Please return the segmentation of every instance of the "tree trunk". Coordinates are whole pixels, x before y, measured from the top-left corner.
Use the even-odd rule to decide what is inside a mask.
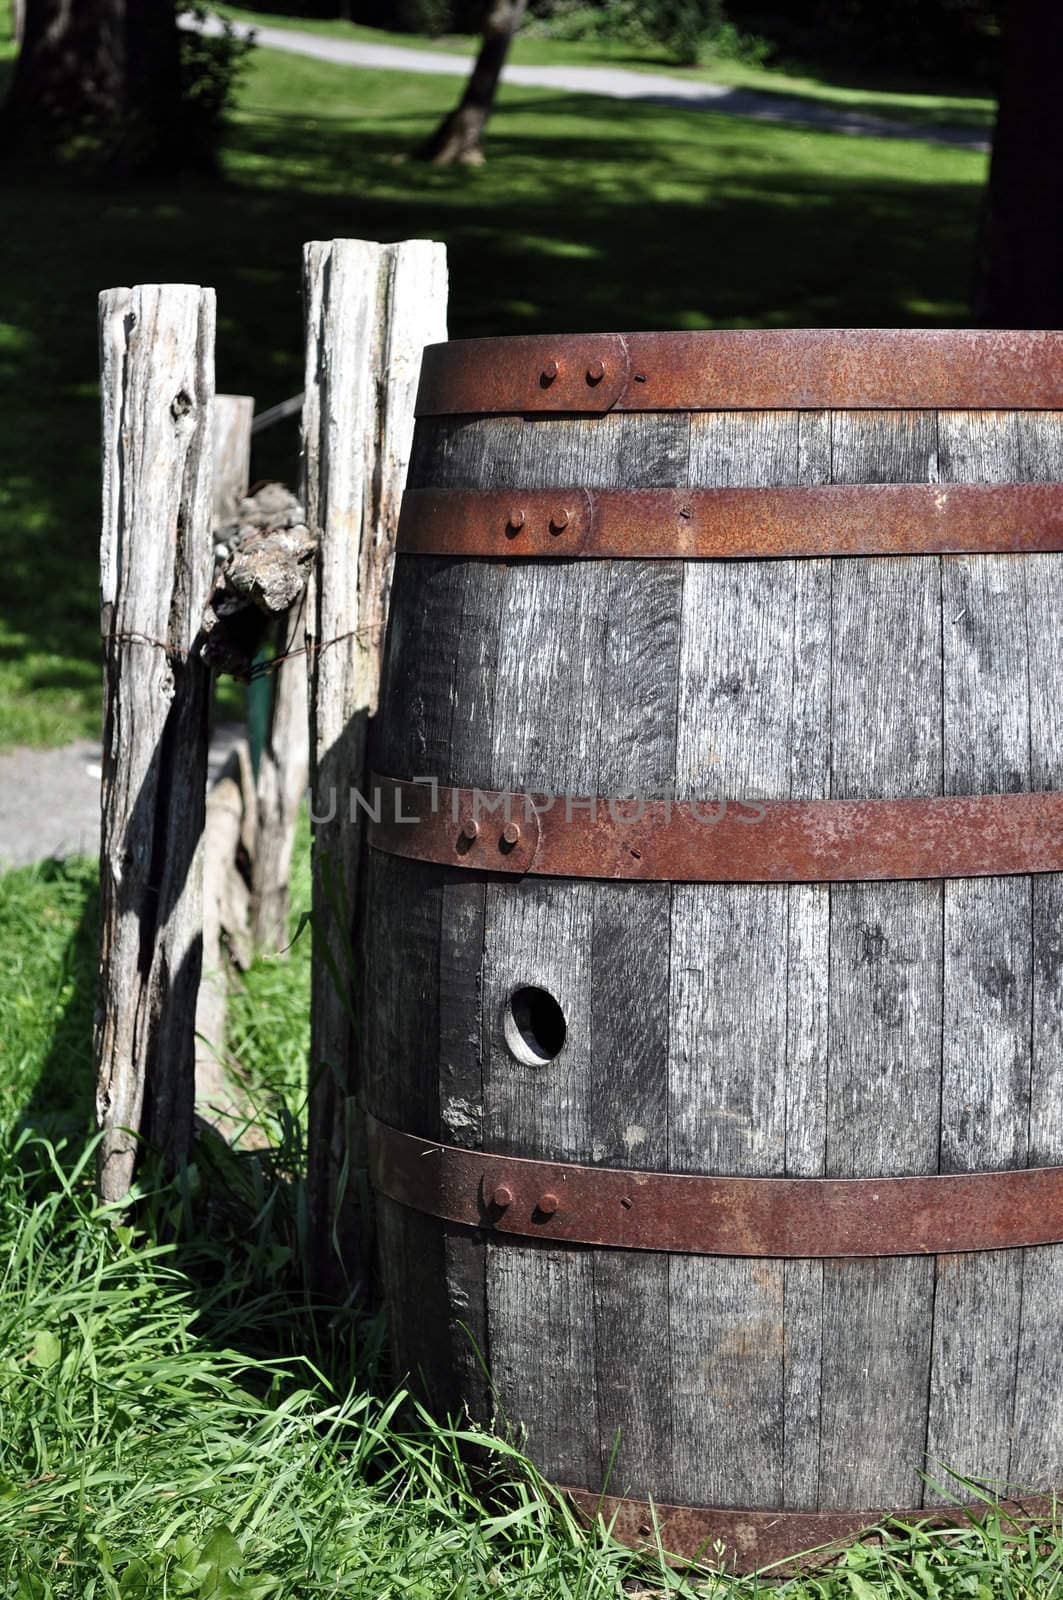
[[[527,0],[489,0],[480,52],[458,107],[446,117],[418,152],[421,157],[441,165],[457,163],[481,165],[485,159],[482,147],[483,131],[492,109],[499,79],[510,44],[522,20]]]
[[[1063,322],[1063,120],[1059,113],[1059,87],[1063,77],[1063,34],[1056,0],[1013,0],[1007,15],[1002,85],[982,235],[980,269],[974,307],[975,321],[986,326],[1026,328],[1058,328]]]
[[[179,158],[181,89],[179,40],[174,0],[29,0],[24,0],[22,45],[0,119],[4,148],[47,155],[86,138],[93,162],[124,172],[172,170]]]
[[[170,173],[183,166],[183,134],[180,38],[177,26],[177,6],[174,0],[126,0],[127,74],[125,86],[127,123],[132,125],[133,137],[127,142],[127,164],[139,170]]]

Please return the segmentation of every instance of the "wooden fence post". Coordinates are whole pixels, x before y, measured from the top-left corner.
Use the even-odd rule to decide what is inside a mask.
[[[305,796],[308,782],[309,746],[306,662],[302,650],[295,650],[271,672],[266,687],[269,702],[268,727],[258,760],[255,784],[254,848],[250,860],[252,936],[256,949],[277,953],[287,945],[290,869],[299,808]],[[239,520],[241,504],[248,492],[253,426],[253,399],[248,396],[216,396],[214,432],[214,515],[216,527]],[[303,603],[272,624],[272,642],[279,656],[284,656],[303,629]]]
[[[213,521],[216,528],[230,522],[236,517],[240,503],[247,494],[250,478],[251,441],[254,405],[253,396],[218,394],[215,398],[213,413]]]
[[[352,790],[364,787],[367,725],[375,710],[398,514],[412,440],[414,404],[423,346],[446,338],[446,258],[444,245],[421,240],[385,245],[356,240],[309,243],[304,249],[304,290],[307,339],[303,418],[305,502],[308,528],[320,545],[307,599],[307,657],[310,685],[310,784],[314,813],[314,938],[329,943],[341,965],[351,939],[356,963],[363,831],[349,801]],[[319,1277],[335,1281],[340,1264],[328,1256],[331,1238],[338,1239],[344,1273],[357,1285],[364,1275],[352,1170],[362,1165],[356,1104],[360,1080],[356,1038],[344,996],[338,994],[324,961],[314,962],[311,1026],[310,1201]],[[356,995],[359,973],[343,972],[350,1002]],[[336,926],[337,910],[348,926]]]
[[[286,946],[289,909],[289,880],[299,808],[306,796],[309,770],[309,733],[306,660],[297,637],[306,604],[305,599],[294,608],[295,624],[285,617],[277,631],[277,652],[292,651],[272,673],[270,719],[256,780],[257,821],[255,850],[252,859],[253,935],[256,948],[276,954]]]
[[[231,1088],[225,1056],[232,946],[236,944],[244,965],[250,958],[250,892],[236,865],[241,842],[252,846],[255,817],[247,811],[253,791],[246,741],[239,741],[207,796],[204,822],[202,916],[203,937],[201,975],[195,1018],[195,1112],[224,1133],[239,1129],[243,1108]],[[254,399],[247,395],[215,394],[213,408],[212,520],[215,535],[235,520],[249,486]]]
[[[187,1151],[191,1136],[194,1087],[194,1019],[201,964],[201,843],[205,801],[209,675],[195,648],[211,578],[212,422],[215,292],[189,285],[146,285],[105,291],[100,297],[103,476],[101,607],[105,678],[101,849],[101,962],[95,1045],[98,1124],[103,1131],[97,1179],[103,1199],[119,1200],[128,1192],[139,1132],[176,1162]]]

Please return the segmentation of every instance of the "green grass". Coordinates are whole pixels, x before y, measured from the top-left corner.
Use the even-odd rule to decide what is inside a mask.
[[[836,108],[930,127],[971,128],[991,132],[996,104],[989,96],[954,88],[908,82],[900,84],[869,78],[865,81],[842,81],[805,71],[763,67],[715,56],[698,67],[677,67],[663,47],[648,44],[636,47],[622,40],[565,41],[548,38],[533,28],[518,35],[511,47],[510,61],[524,65],[601,65],[753,89],[766,94],[815,100]],[[259,26],[286,28],[337,38],[466,56],[476,53],[480,39],[470,35],[449,35],[434,39],[415,34],[394,32],[343,21],[270,13],[222,4],[216,8],[227,16]]]
[[[248,973],[237,979],[228,1006],[228,1050],[242,1068],[241,1080],[264,1124],[275,1137],[285,1133],[276,1116],[279,1107],[295,1115],[305,1099],[310,1042],[309,1010],[311,963],[311,932],[301,919],[311,905],[310,826],[305,808],[300,817],[292,865],[290,943],[280,954],[260,954]]]
[[[235,1151],[204,1137],[181,1179],[164,1185],[147,1168],[136,1208],[122,1220],[98,1208],[91,1195],[92,1143],[86,1136],[94,955],[95,887],[91,863],[70,864],[0,877],[0,930],[12,983],[0,1011],[4,1098],[0,1106],[0,1591],[22,1600],[155,1600],[295,1600],[346,1595],[362,1600],[620,1600],[633,1596],[722,1600],[1049,1600],[1063,1593],[1063,1530],[1056,1524],[1023,1530],[998,1513],[953,1532],[887,1529],[816,1573],[781,1585],[677,1572],[614,1547],[602,1531],[585,1537],[510,1443],[424,1415],[381,1375],[381,1328],[347,1305],[316,1299],[302,1276],[306,1221],[302,1155],[301,1076],[292,1072],[293,1052],[302,1047],[307,970],[298,943],[283,986],[262,966],[248,976],[248,999],[263,1005],[276,1048],[237,1015],[233,1029],[283,1142],[271,1149]],[[296,876],[294,919],[306,901],[305,863]]]
[[[160,1226],[186,1196],[159,1191],[142,1199],[139,1226],[119,1226],[93,1203],[88,1184],[91,1150],[68,1172],[48,1145],[30,1137],[5,1157],[0,1182],[0,1216],[7,1256],[0,1291],[0,1579],[4,1593],[36,1600],[90,1595],[223,1597],[488,1595],[497,1586],[532,1598],[619,1593],[627,1559],[604,1551],[597,1578],[580,1577],[592,1553],[537,1492],[537,1482],[516,1456],[496,1446],[495,1508],[484,1507],[453,1431],[431,1426],[398,1396],[385,1400],[365,1382],[331,1383],[307,1358],[247,1352],[248,1291],[259,1323],[271,1316],[296,1332],[299,1313],[277,1294],[271,1299],[250,1283],[244,1259],[208,1281],[189,1270],[187,1235],[157,1243]]]
[[[6,958],[0,1012],[0,1130],[8,1131],[19,1117],[30,1117],[37,1126],[54,1133],[64,1129],[84,1130],[91,1114],[91,1086],[88,1065],[95,995],[93,990],[97,943],[98,877],[95,863],[75,860],[63,863],[48,862],[0,875],[0,945]]]
[[[53,742],[97,731],[99,715],[97,620],[98,472],[95,299],[103,286],[148,281],[202,281],[219,290],[217,383],[222,390],[253,393],[263,408],[302,386],[300,248],[307,238],[430,236],[447,242],[451,273],[451,330],[454,335],[603,328],[949,324],[965,320],[984,156],[922,143],[858,139],[694,112],[505,88],[490,130],[489,163],[480,171],[440,171],[404,158],[454,100],[453,80],[339,68],[260,49],[253,57],[217,179],[116,191],[10,180],[0,194],[5,216],[5,296],[0,329],[0,375],[9,399],[0,436],[0,534],[6,599],[0,624],[0,744]],[[252,470],[295,477],[295,426],[264,436]]]

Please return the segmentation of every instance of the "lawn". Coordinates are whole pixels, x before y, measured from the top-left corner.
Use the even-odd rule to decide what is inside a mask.
[[[726,116],[516,88],[503,89],[483,170],[439,171],[406,157],[453,100],[451,79],[354,70],[261,50],[254,53],[215,179],[105,193],[84,186],[5,184],[5,298],[0,320],[0,374],[10,397],[0,442],[0,531],[6,601],[0,626],[0,744],[51,743],[94,732],[98,726],[97,601],[98,474],[95,297],[102,286],[143,281],[190,281],[216,285],[219,298],[218,382],[221,389],[253,393],[264,408],[302,387],[299,249],[306,238],[431,236],[447,242],[451,267],[453,335],[602,328],[951,324],[965,319],[984,156],[957,148],[802,131]],[[268,434],[254,472],[295,474],[295,429]]]
[[[572,41],[547,37],[540,23],[525,26],[512,44],[509,60],[518,65],[603,65],[752,89],[764,94],[815,99],[844,111],[857,109],[867,114],[930,127],[975,128],[991,133],[996,103],[988,96],[955,86],[930,85],[916,80],[893,81],[850,74],[813,73],[795,68],[767,67],[712,54],[698,67],[678,67],[663,47],[604,38]],[[254,10],[225,4],[216,7],[224,15],[258,26],[284,27],[341,39],[467,56],[475,54],[480,39],[467,35],[447,35],[436,38],[369,27],[341,20],[316,19]]]
[[[0,1021],[5,1090],[0,1102],[0,1592],[20,1600],[297,1600],[349,1596],[354,1600],[754,1600],[1047,1600],[1063,1592],[1063,1529],[1023,1529],[996,1515],[951,1534],[894,1529],[854,1547],[839,1565],[782,1585],[672,1573],[656,1560],[638,1560],[599,1535],[586,1540],[512,1446],[424,1416],[385,1376],[380,1323],[310,1292],[301,1272],[305,1240],[302,1061],[305,1055],[305,950],[296,944],[297,982],[279,982],[276,962],[253,969],[235,1009],[233,1036],[258,1092],[273,1148],[232,1152],[214,1137],[201,1137],[188,1170],[168,1185],[146,1169],[136,1209],[122,1220],[100,1211],[91,1197],[90,1038],[95,976],[95,873],[92,864],[73,862],[0,876],[0,931],[8,979]],[[308,893],[304,872],[296,877],[293,925]]]

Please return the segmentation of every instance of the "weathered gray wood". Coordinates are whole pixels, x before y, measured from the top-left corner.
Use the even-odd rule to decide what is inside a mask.
[[[1063,1248],[1054,1246],[1023,1252],[1022,1304],[1016,1377],[1015,1417],[1009,1477],[1013,1483],[1058,1484],[1063,1480],[1063,1340],[1060,1336],[1060,1308],[1063,1304]],[[1035,877],[1032,882],[1032,940],[1034,950],[1029,1162],[1034,1165],[1061,1164],[1063,1154],[1063,875]],[[1063,785],[1063,712],[1060,689],[1063,679],[1063,556],[1041,555],[1025,559],[1030,700],[1030,787],[1058,789]],[[1063,481],[1063,435],[1058,414],[1023,413],[1018,417],[1020,476],[1029,481]]]
[[[830,1021],[826,1172],[833,1176],[897,1175],[935,1171],[939,1144],[942,888],[936,883],[833,885],[831,890]],[[838,560],[833,574],[831,792],[837,798],[942,792],[940,571],[936,557]],[[924,1445],[934,1270],[933,1260],[898,1258],[862,1262],[832,1261],[825,1264],[820,1504],[841,1507],[918,1504]],[[839,482],[926,481],[935,472],[936,428],[933,413],[836,413],[832,430],[832,479]]]
[[[253,396],[218,394],[214,398],[213,419],[213,517],[215,527],[228,523],[236,516],[240,501],[247,494],[250,478],[251,430],[254,408]]]
[[[797,884],[788,889],[786,996],[786,1174],[804,1177],[822,1176],[825,1162],[828,1037],[830,886]],[[821,1373],[823,1350],[823,1263],[816,1261],[783,1262],[783,1421],[782,1504],[797,1510],[816,1509],[819,1499]],[[790,794],[795,799],[822,799],[830,793],[830,668],[832,563],[826,560],[808,560],[795,563],[794,700],[792,716]],[[799,419],[798,479],[803,486],[830,482],[830,418],[828,412],[806,412]]]
[[[202,914],[203,946],[200,983],[195,1009],[195,1103],[198,1114],[229,1135],[238,1128],[226,1055],[226,1041],[230,964],[226,939],[250,939],[250,900],[244,878],[236,866],[239,844],[254,830],[253,785],[243,782],[246,747],[230,760],[208,796],[204,820]],[[249,483],[253,397],[215,394],[212,409],[212,511],[214,531],[233,520]]]
[[[484,1139],[489,1148],[572,1159],[591,1159],[594,1135],[591,1103],[591,941],[595,885],[530,881],[514,886],[487,887],[483,980]],[[542,562],[510,563],[502,597],[488,780],[492,787],[576,797],[594,794],[598,733],[604,694],[602,648],[608,578],[601,564],[566,563],[547,590]],[[594,1340],[593,1256],[527,1248],[510,1253],[487,1245],[487,1306],[492,1361],[499,1374],[499,1404],[508,1420],[527,1426],[529,1443],[555,1473],[569,1460],[573,1471],[594,1475],[600,1464]],[[526,421],[515,466],[518,482],[562,487],[611,481],[619,470],[623,420],[611,417],[604,422]],[[512,993],[521,984],[543,988],[559,1001],[567,1023],[567,1041],[559,1056],[544,1066],[516,1060],[506,1045],[502,1021]],[[583,1338],[572,1338],[572,1322],[583,1317]],[[544,1354],[531,1364],[526,1352],[537,1343]],[[555,1383],[562,1385],[557,1406],[548,1399]],[[551,637],[542,636],[546,616]]]
[[[246,742],[239,742],[207,796],[203,834],[202,967],[195,1012],[195,1113],[231,1138],[250,1117],[250,1107],[234,1093],[227,1052],[228,995],[233,963],[246,968],[251,958],[250,891],[237,863],[242,844],[248,855],[253,851],[255,811],[250,755]]]
[[[302,644],[303,605],[301,601],[277,631],[278,653],[283,658],[272,674],[269,727],[261,752],[256,783],[256,847],[252,862],[253,933],[256,947],[274,956],[287,948],[290,907],[289,888],[300,806],[306,797],[309,774],[309,736],[307,659]]]
[[[593,1254],[588,1250],[557,1250],[529,1247],[509,1252],[488,1246],[487,1278],[493,1376],[503,1401],[499,1423],[531,1450],[544,1473],[562,1483],[569,1474],[592,1478],[599,1468],[597,1403],[594,1349],[587,1336],[594,1323]]]
[[[465,1037],[476,1014],[476,990],[470,987],[469,968],[478,973],[482,940],[482,889],[420,864],[392,858],[372,858],[366,912],[379,958],[370,966],[366,1005],[366,1059],[373,1063],[368,1109],[385,1121],[428,1136],[465,1144],[479,1103],[479,1084],[471,1090],[460,1079],[471,1053],[478,1081],[478,1039]],[[481,1362],[485,1360],[483,1246],[457,1229],[445,1228],[415,1212],[381,1200],[376,1213],[397,1382],[410,1379],[442,1414],[458,1414],[466,1407],[485,1423],[491,1416]],[[475,898],[471,906],[472,926],[454,920],[444,930],[441,913],[446,893],[467,893],[480,889],[480,920],[477,924]],[[402,1067],[416,1056],[431,1055],[441,1063],[438,1073],[421,1072],[414,1083]],[[425,1288],[415,1307],[402,1289],[415,1281]],[[448,1108],[444,1124],[441,1102]]]
[[[940,1166],[942,1171],[994,1170],[1027,1164],[1029,1113],[1032,967],[1030,878],[949,881],[944,887],[944,992]],[[1029,789],[1030,727],[1025,565],[1022,558],[999,555],[942,559],[944,792],[972,794]],[[1004,1251],[940,1258],[937,1269],[926,1467],[941,1489],[928,1488],[928,1501],[948,1497],[947,1469],[1003,1485],[1010,1465],[1012,1405],[1022,1290],[1022,1253]],[[1007,482],[1021,474],[1015,414],[939,414],[939,474],[943,481]]]
[[[591,1097],[595,1134],[591,1160],[638,1169],[662,1169],[668,1165],[668,1058],[671,886],[599,885],[595,885],[591,954]],[[667,1397],[670,1367],[669,1263],[664,1254],[631,1259],[629,1253],[601,1250],[594,1260],[595,1328],[600,1446],[598,1477],[612,1492],[670,1498],[673,1480],[672,1413]],[[640,563],[635,570],[615,561],[608,572],[605,683],[596,789],[598,795],[650,796],[667,793],[674,779],[683,569],[678,562]],[[687,484],[691,427],[688,416],[663,414],[624,419],[617,486]]]
[[[476,978],[482,949],[482,887],[414,862],[374,855],[370,861],[366,913],[378,958],[369,967],[365,1012],[365,1059],[372,1065],[367,1106],[376,1117],[427,1136],[467,1144],[478,1131],[479,1091]],[[483,1245],[457,1229],[445,1228],[411,1210],[381,1200],[376,1208],[396,1381],[414,1380],[422,1395],[446,1414],[468,1409],[482,1422],[491,1419],[486,1380]],[[402,1067],[416,1055],[439,1060],[439,1071],[419,1073],[414,1084]],[[455,896],[465,896],[467,917],[443,924],[441,909],[448,894],[452,919]],[[415,1310],[403,1290],[412,1282],[423,1283],[426,1292]],[[474,1083],[465,1084],[464,1071],[472,1070]]]
[[[251,424],[250,402],[241,397],[220,397],[233,403],[214,418],[216,440],[220,433],[227,454],[215,469],[215,513],[219,536],[229,553],[217,577],[206,621],[210,629],[209,656],[216,669],[248,677],[261,650],[273,658],[268,683],[268,713],[253,799],[255,848],[250,857],[253,936],[257,947],[278,956],[288,945],[289,881],[299,807],[307,789],[309,753],[306,653],[303,647],[305,592],[317,545],[305,525],[303,504],[282,483],[266,482],[248,496]],[[250,611],[261,613],[248,625]]]
[[[303,260],[307,339],[303,430],[305,497],[308,525],[320,545],[306,613],[310,708],[310,781],[317,817],[332,817],[314,824],[314,935],[342,953],[347,935],[332,919],[338,901],[351,928],[359,921],[362,815],[349,816],[349,794],[364,787],[367,725],[375,710],[399,505],[412,441],[413,406],[423,346],[445,337],[446,275],[444,247],[425,240],[384,246],[356,239],[307,244]],[[311,1058],[316,1087],[311,1103],[311,1205],[319,1237],[328,1237],[330,1224],[346,1237],[348,1255],[357,1255],[355,1219],[349,1205],[343,1220],[333,1217],[336,1182],[358,1154],[345,1148],[351,1101],[358,1092],[357,1042],[349,1021],[356,974],[345,974],[351,993],[339,995],[323,961],[313,972]],[[335,893],[326,893],[325,873]]]
[[[444,1064],[431,1088],[411,1074],[394,1026],[373,1056],[403,1127],[437,1115],[443,1137],[496,1151],[622,1166],[806,1176],[911,1173],[1025,1161],[1019,1132],[1026,1104],[1047,1152],[1059,1134],[1063,946],[1056,879],[1033,882],[1032,1090],[997,1070],[1022,1039],[1020,882],[939,884],[677,886],[486,880],[420,867],[442,892],[435,945],[409,881],[373,861],[391,963],[428,964],[441,981],[426,1054]],[[751,563],[564,563],[404,560],[396,590],[378,765],[464,784],[586,796],[674,787],[681,793],[814,798],[1038,786],[1063,756],[1055,703],[1063,670],[1051,557],[959,561],[944,578],[937,558]],[[1015,1351],[1025,1351],[1012,1453],[1043,1484],[1055,1471],[1054,1250],[941,1262],[922,1259],[778,1263],[556,1249],[415,1230],[400,1245],[413,1274],[429,1271],[444,1237],[449,1309],[484,1303],[483,1342],[505,1422],[521,1427],[540,1466],[562,1480],[600,1485],[619,1431],[612,1489],[668,1499],[801,1509],[919,1503],[924,1456],[962,1442],[971,1471],[1008,1443]],[[997,422],[930,414],[760,415],[448,420],[420,425],[414,481],[457,488],[731,483],[987,480]],[[516,1060],[507,1047],[502,1020],[514,986],[537,983],[559,998],[569,1027],[564,1050],[549,1064]],[[947,640],[952,585],[975,597],[984,634]],[[1014,701],[1026,631],[1041,639],[1025,724]],[[372,1003],[385,1019],[410,1003],[407,975]],[[1036,596],[999,585],[993,573],[1030,573],[1044,561]],[[1018,1317],[1013,1291],[1036,1270],[1046,1286]],[[1011,425],[1037,462],[1036,426],[1024,417]],[[1024,726],[1037,753],[1021,766]]]
[[[806,1053],[787,1061],[790,890],[781,885],[677,885],[673,894],[669,1150],[673,1169],[764,1175],[786,1171],[787,1095],[802,1095],[800,1073],[817,1065]],[[676,786],[679,794],[742,798],[788,798],[794,784],[792,740],[806,751],[816,746],[818,726],[801,726],[802,718],[821,716],[826,698],[815,682],[825,666],[814,654],[797,661],[797,568],[795,562],[690,564],[685,581]],[[672,1380],[677,1479],[698,1501],[766,1506],[781,1504],[784,1473],[785,1314],[783,1264],[703,1258],[671,1262]],[[691,483],[701,485],[794,483],[800,479],[800,419],[796,413],[703,415],[692,419]],[[804,586],[805,624],[815,630],[816,588]],[[793,934],[799,942],[804,920],[797,915]]]
[[[304,522],[305,510],[295,495],[276,482],[263,485],[252,499],[239,503],[246,493],[250,456],[250,415],[246,416],[246,449],[232,461],[232,488],[239,514],[238,546],[225,568],[226,585],[262,610],[274,614],[265,642],[275,660],[270,674],[268,724],[259,757],[254,796],[255,848],[251,857],[252,925],[255,947],[276,956],[288,945],[289,885],[299,808],[306,794],[309,771],[309,719],[306,653],[303,647],[306,582],[315,553],[314,542]],[[238,470],[244,472],[243,487],[238,489]]]
[[[177,1161],[191,1138],[194,1085],[194,1019],[201,960],[201,846],[206,780],[208,676],[195,648],[211,576],[211,405],[213,397],[214,293],[195,286],[147,285],[107,290],[100,297],[101,388],[103,399],[103,511],[101,545],[101,614],[105,667],[101,857],[100,989],[95,1044],[98,1123],[104,1133],[97,1170],[100,1193],[110,1201],[126,1195],[132,1175],[139,1132]]]
[[[484,783],[496,674],[501,572],[475,564],[399,559],[396,566],[394,611],[382,696],[395,713],[374,729],[371,765],[375,771],[429,776],[450,773],[455,782],[472,786]],[[424,959],[439,969],[438,1053],[439,1067],[434,1132],[456,1144],[477,1147],[482,1143],[483,1093],[481,1059],[482,1013],[480,995],[485,885],[458,872],[443,875],[437,948],[424,951]],[[448,1288],[445,1340],[434,1329],[430,1336],[446,1353],[433,1382],[449,1404],[459,1395],[476,1418],[489,1422],[494,1407],[486,1376],[489,1358],[484,1242],[457,1229],[444,1229],[442,1267]],[[410,482],[457,487],[476,481],[496,486],[520,438],[520,418],[504,418],[473,425],[446,422],[419,431],[420,449],[410,461]],[[413,1223],[404,1248],[417,1273],[431,1274],[439,1245]],[[377,902],[393,896],[386,863],[370,856],[367,927],[377,927]],[[408,943],[395,951],[396,962],[409,961]],[[400,1080],[397,1119],[410,1115],[402,1106]],[[404,1225],[400,1217],[390,1218],[392,1234]]]
[[[439,944],[439,1137],[453,1144],[470,1148],[483,1147],[481,1042],[483,1023],[480,988],[485,912],[484,884],[466,880],[456,871],[453,881],[443,880]],[[485,1423],[491,1419],[492,1403],[489,1381],[485,1243],[455,1227],[444,1231],[444,1271],[447,1287],[447,1324],[456,1391],[473,1416]]]

